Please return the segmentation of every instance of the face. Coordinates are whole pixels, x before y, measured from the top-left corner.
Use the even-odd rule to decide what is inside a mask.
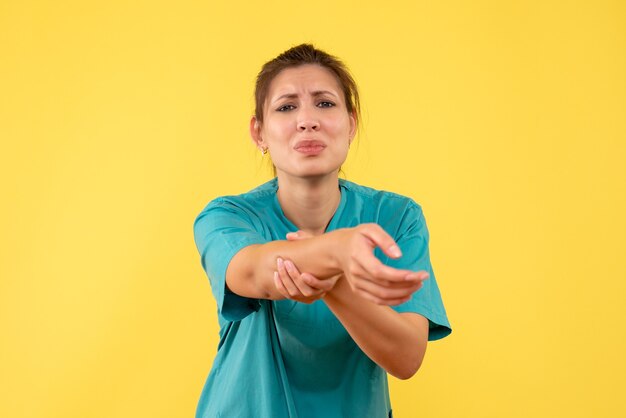
[[[271,82],[264,108],[262,125],[253,116],[250,127],[252,138],[259,148],[267,148],[275,165],[278,176],[315,177],[330,175],[336,176],[341,165],[346,159],[350,143],[355,133],[356,123],[354,115],[348,113],[342,89],[338,81],[331,71],[317,65],[303,65],[281,71]]]

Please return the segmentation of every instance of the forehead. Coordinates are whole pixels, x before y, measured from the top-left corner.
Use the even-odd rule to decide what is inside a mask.
[[[300,65],[302,66],[288,68],[281,71],[272,81],[269,87],[268,96],[270,100],[274,97],[287,93],[306,93],[311,91],[328,90],[336,94],[341,98],[341,86],[335,75],[328,69],[318,65],[312,64]]]

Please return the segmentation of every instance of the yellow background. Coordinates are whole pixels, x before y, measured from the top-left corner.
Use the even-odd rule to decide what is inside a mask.
[[[218,329],[214,302],[193,241],[192,222],[207,202],[218,195],[241,193],[269,179],[270,172],[247,136],[254,78],[263,63],[292,45],[308,41],[346,60],[361,87],[364,104],[364,127],[345,167],[347,179],[411,196],[423,206],[431,234],[432,261],[454,331],[449,338],[430,344],[423,367],[410,381],[391,380],[392,401],[396,417],[613,417],[626,415],[625,313],[626,195],[626,4],[621,1],[387,1],[383,2],[91,1],[3,1],[0,5],[0,173],[2,204],[0,208],[0,417],[192,417],[216,349]]]

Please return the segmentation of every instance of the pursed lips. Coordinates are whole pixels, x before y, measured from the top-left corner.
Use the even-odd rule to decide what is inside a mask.
[[[295,146],[294,147],[295,150],[304,151],[309,151],[320,150],[326,147],[326,146],[323,142],[316,140],[304,140],[297,142]]]

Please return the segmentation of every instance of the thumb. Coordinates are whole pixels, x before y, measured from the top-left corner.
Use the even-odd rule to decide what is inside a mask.
[[[371,240],[374,245],[378,247],[388,256],[392,258],[398,258],[402,256],[401,250],[400,249],[392,237],[381,227],[377,224],[368,224],[365,228],[361,229],[361,233]]]
[[[313,237],[313,234],[300,230],[299,230],[295,232],[290,232],[286,234],[286,237],[288,241],[292,241],[310,238]]]

